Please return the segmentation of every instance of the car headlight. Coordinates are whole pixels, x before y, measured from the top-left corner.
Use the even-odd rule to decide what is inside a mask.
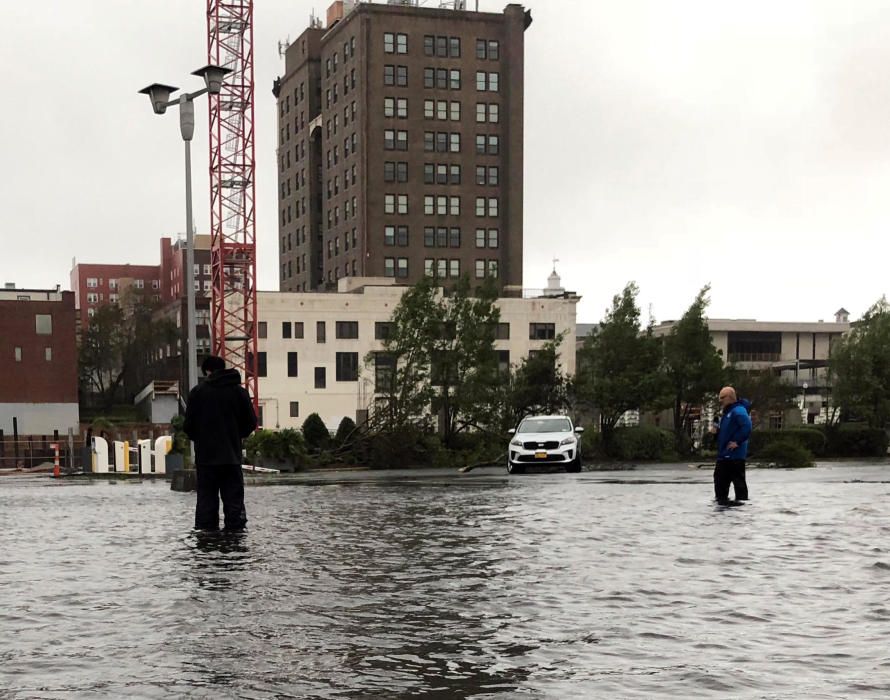
[[[511,445],[521,447],[523,443],[522,442],[521,440],[517,439],[512,439],[510,443]]]
[[[576,439],[574,436],[570,436],[560,441],[560,446],[570,445],[576,443]]]

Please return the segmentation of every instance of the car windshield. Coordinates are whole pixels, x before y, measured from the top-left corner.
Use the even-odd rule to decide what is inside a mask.
[[[565,418],[536,418],[532,419],[524,419],[517,430],[518,433],[540,433],[563,432],[571,432],[571,425],[569,420]]]

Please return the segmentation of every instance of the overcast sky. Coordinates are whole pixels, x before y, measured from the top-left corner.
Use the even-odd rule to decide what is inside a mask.
[[[890,208],[890,6],[886,0],[750,0],[744,3],[683,0],[527,0],[535,21],[526,34],[525,287],[544,287],[554,257],[565,286],[582,294],[578,321],[594,322],[629,279],[640,284],[642,308],[662,320],[679,317],[702,285],[712,283],[711,316],[779,320],[829,320],[841,305],[857,316],[887,290]],[[68,286],[71,261],[157,264],[160,237],[185,230],[182,148],[175,111],[158,118],[138,90],[155,80],[194,90],[201,83],[189,73],[206,62],[204,0],[0,0],[7,28],[0,49],[5,97],[0,115],[0,281],[31,287]],[[260,0],[255,9],[259,288],[277,290],[277,251],[274,78],[284,70],[277,42],[299,36],[313,8],[323,17],[328,0]],[[206,101],[200,101],[194,146],[195,218],[199,234],[209,228]],[[481,0],[481,10],[502,11],[503,0]]]

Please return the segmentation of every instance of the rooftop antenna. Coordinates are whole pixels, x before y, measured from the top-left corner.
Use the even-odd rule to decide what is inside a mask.
[[[289,47],[291,43],[289,36],[288,36],[285,41],[278,41],[278,53],[280,58],[285,57],[286,52]]]
[[[560,261],[558,258],[554,258],[552,259],[553,265],[553,272],[556,272],[556,264]]]

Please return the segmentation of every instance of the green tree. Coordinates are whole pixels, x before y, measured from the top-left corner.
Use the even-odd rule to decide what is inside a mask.
[[[99,307],[82,334],[78,355],[81,386],[85,394],[94,394],[103,408],[110,409],[119,398],[128,401],[153,378],[153,365],[160,349],[165,346],[175,345],[177,336],[175,324],[171,320],[157,317],[158,304],[149,302],[132,291],[119,304],[110,304]]]
[[[711,287],[705,286],[698,294],[692,304],[663,340],[663,366],[673,410],[675,439],[678,452],[683,453],[688,438],[693,410],[704,403],[708,395],[718,391],[725,378],[722,357],[713,344],[705,315],[709,302],[708,293]]]
[[[570,380],[559,368],[559,349],[564,339],[564,335],[560,334],[553,340],[547,342],[541,350],[522,359],[518,367],[509,379],[509,388],[507,401],[502,404],[507,406],[509,411],[505,422],[512,428],[526,415],[562,413],[570,408]],[[503,382],[502,386],[508,386],[508,382]]]
[[[314,450],[318,450],[327,447],[330,441],[330,432],[321,417],[316,413],[311,413],[304,421],[301,428],[303,437],[307,445]]]
[[[471,427],[479,427],[491,418],[487,408],[498,392],[499,376],[494,342],[499,313],[494,303],[497,297],[496,285],[489,279],[478,288],[472,291],[468,277],[464,277],[444,296],[430,279],[422,280],[405,293],[394,311],[382,354],[369,353],[365,363],[375,365],[376,416],[382,427],[388,430],[397,430],[408,427],[427,429],[433,414],[438,414],[445,441],[449,443],[456,434]]]
[[[404,293],[393,312],[386,337],[382,340],[383,352],[369,353],[365,359],[366,364],[374,367],[375,385],[374,391],[377,396],[371,418],[376,427],[388,432],[399,432],[409,427],[426,429],[430,423],[429,408],[433,393],[430,384],[430,358],[429,339],[435,331],[437,308],[437,290],[430,279],[425,278]]]
[[[883,297],[874,304],[853,327],[849,333],[836,341],[831,350],[830,367],[833,378],[833,402],[840,407],[845,415],[852,414],[861,418],[874,428],[886,428],[890,422],[890,303]]]
[[[768,426],[770,414],[782,412],[795,405],[795,398],[798,392],[796,387],[782,380],[780,376],[770,369],[755,371],[746,371],[730,366],[726,371],[726,383],[736,389],[739,398],[746,398],[752,403],[752,417],[756,422],[756,426]]]
[[[599,412],[601,430],[606,448],[611,446],[616,425],[626,411],[655,405],[665,392],[664,378],[660,370],[660,346],[653,336],[652,321],[644,330],[641,325],[641,313],[637,303],[638,287],[631,281],[620,294],[613,297],[612,307],[606,314],[596,333],[587,337],[579,353],[578,368],[574,384],[575,395],[578,402]]]

